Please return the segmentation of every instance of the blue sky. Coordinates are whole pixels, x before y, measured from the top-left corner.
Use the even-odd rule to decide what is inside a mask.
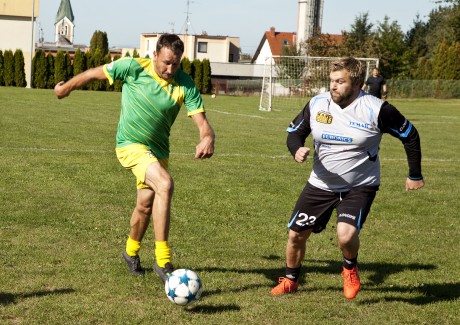
[[[123,47],[139,47],[140,33],[166,32],[172,29],[177,33],[185,33],[185,25],[187,14],[187,0],[165,0],[163,5],[157,5],[161,1],[149,0],[70,0],[75,18],[75,43],[88,45],[95,29],[107,32],[110,46]],[[190,0],[189,9],[190,26],[189,34],[201,34],[204,30],[210,35],[219,35],[239,37],[241,47],[244,53],[254,53],[264,33],[273,25],[277,31],[296,32],[298,0],[236,0],[230,1],[208,0]],[[371,23],[375,25],[384,20],[386,14],[391,22],[397,21],[404,33],[411,27],[417,14],[426,22],[428,13],[437,6],[433,0],[411,0],[361,1],[325,0],[322,27],[323,33],[337,34],[344,30],[349,30],[357,16],[367,12]],[[40,15],[39,20],[45,41],[54,41],[54,27],[55,19],[61,0],[40,0]]]

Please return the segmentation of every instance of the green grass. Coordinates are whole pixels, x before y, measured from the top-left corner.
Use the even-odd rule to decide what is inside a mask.
[[[59,102],[49,90],[0,88],[0,257],[0,323],[13,324],[303,324],[460,324],[459,203],[460,100],[391,100],[415,125],[421,134],[426,187],[422,190],[407,192],[403,189],[408,167],[403,148],[399,141],[386,134],[381,145],[382,185],[361,235],[360,265],[362,289],[356,299],[348,302],[342,295],[341,257],[336,243],[334,221],[321,235],[313,236],[308,243],[300,291],[292,296],[272,297],[269,291],[283,271],[288,217],[310,172],[311,160],[297,165],[285,148],[286,128],[301,106],[281,111],[259,112],[257,97],[204,97],[209,119],[216,132],[216,154],[211,160],[199,161],[192,159],[199,132],[182,111],[173,129],[170,167],[176,186],[172,212],[171,242],[175,267],[189,267],[201,275],[205,290],[201,300],[188,308],[177,307],[167,300],[161,283],[153,271],[153,235],[149,228],[141,253],[143,264],[150,269],[144,278],[130,276],[121,255],[129,228],[129,219],[135,203],[135,179],[119,165],[113,151],[121,94],[78,91]]]

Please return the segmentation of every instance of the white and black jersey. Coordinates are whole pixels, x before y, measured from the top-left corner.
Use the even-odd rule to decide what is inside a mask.
[[[378,153],[383,132],[388,133],[401,140],[404,145],[409,165],[409,177],[415,180],[422,179],[420,139],[416,129],[394,106],[380,99],[361,91],[358,97],[348,106],[343,109],[332,100],[330,93],[324,93],[312,98],[292,122],[288,128],[287,145],[293,157],[299,148],[304,146],[307,135],[312,134],[314,146],[313,168],[308,182],[319,189],[337,192],[346,191],[359,186],[378,186],[380,182],[380,163]]]

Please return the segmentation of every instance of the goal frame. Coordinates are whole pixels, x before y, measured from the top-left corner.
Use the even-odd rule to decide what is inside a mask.
[[[278,98],[288,100],[294,98],[305,102],[305,98],[313,96],[322,92],[327,91],[329,82],[329,63],[341,57],[325,57],[303,56],[269,56],[265,58],[264,69],[259,105],[259,110],[264,111],[272,111],[273,108],[277,109],[273,102]],[[366,72],[365,81],[371,73],[372,69],[379,66],[379,58],[355,58],[366,63]],[[296,74],[293,79],[290,73],[282,70],[290,69],[283,65],[284,60],[291,60],[300,62],[300,65],[290,68],[294,70],[292,73]],[[319,62],[324,66],[313,65]],[[322,74],[318,77],[313,74]],[[296,84],[291,84],[291,82],[296,82]],[[283,74],[287,75],[283,78]]]

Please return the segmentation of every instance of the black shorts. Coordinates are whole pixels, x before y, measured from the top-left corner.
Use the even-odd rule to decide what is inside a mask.
[[[357,187],[345,192],[332,192],[323,190],[315,187],[307,183],[299,197],[296,204],[289,223],[288,228],[294,231],[299,232],[312,228],[314,233],[318,233],[325,229],[335,208],[337,211],[337,222],[344,222],[354,226],[360,231],[366,219],[373,201],[380,186],[367,186]]]

